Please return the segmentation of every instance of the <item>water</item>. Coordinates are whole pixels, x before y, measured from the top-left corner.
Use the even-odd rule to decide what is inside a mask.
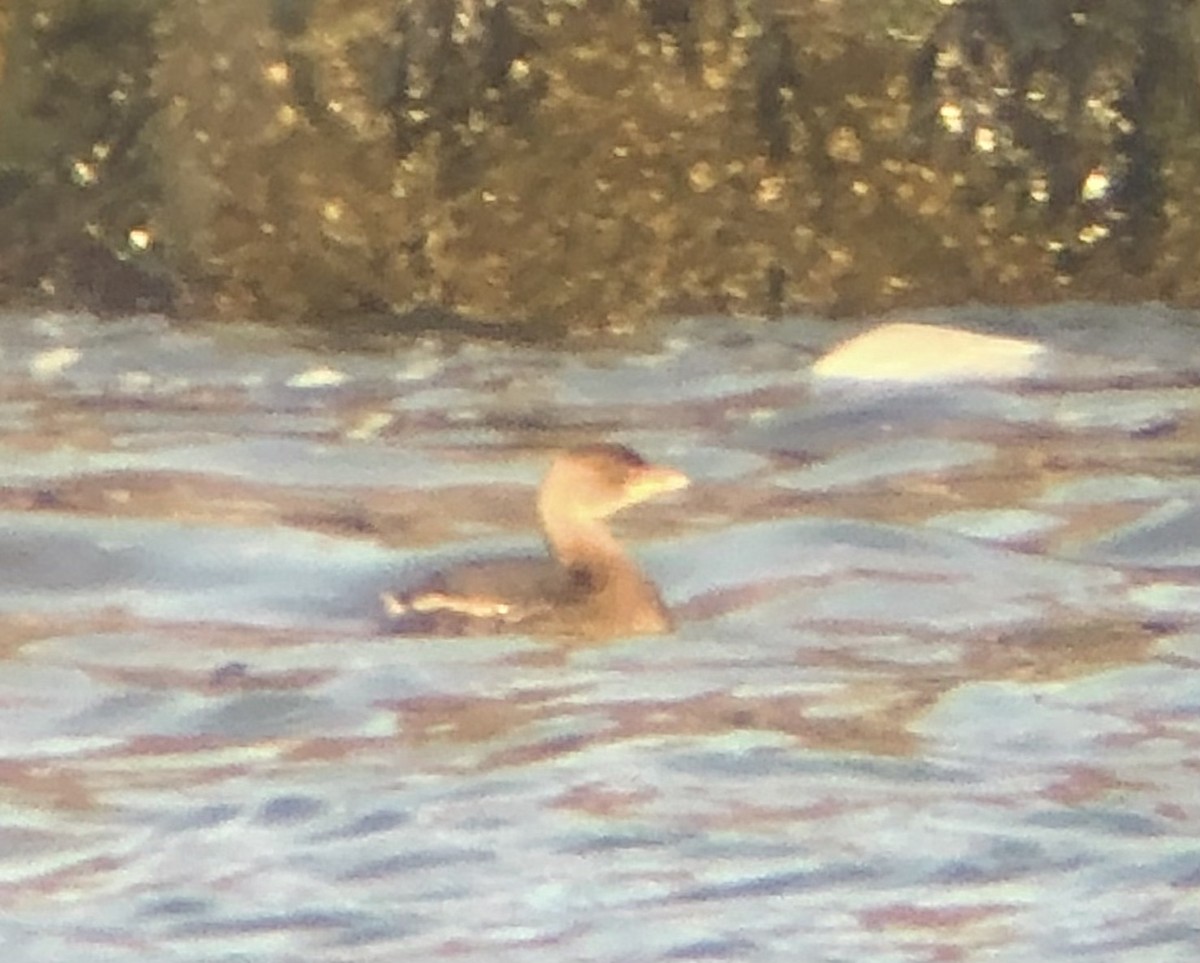
[[[1024,313],[980,308],[937,318],[1043,340],[1053,362],[1029,380],[894,392],[814,383],[807,367],[846,330],[806,319],[753,327],[707,318],[673,324],[658,348],[634,354],[409,342],[382,353],[306,351],[269,332],[63,316],[4,317],[0,436],[0,767],[6,799],[0,826],[0,941],[7,960],[474,960],[1189,961],[1200,944],[1200,575],[1199,318],[1179,311],[1077,305]],[[417,566],[537,546],[531,492],[553,446],[605,437],[689,471],[693,489],[629,512],[618,525],[678,616],[677,634],[569,650],[517,636],[466,640],[385,637],[378,628],[377,595]]]

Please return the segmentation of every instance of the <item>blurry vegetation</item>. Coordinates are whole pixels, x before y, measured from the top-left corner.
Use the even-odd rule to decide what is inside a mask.
[[[98,309],[125,310],[139,301],[157,309],[170,305],[170,284],[139,248],[140,233],[160,201],[159,160],[143,137],[154,107],[147,94],[155,50],[150,23],[159,3],[148,0],[12,0],[0,25],[0,295],[36,294],[53,303],[79,303]]]
[[[569,328],[628,325],[648,315],[679,310],[763,314],[797,309],[853,313],[927,302],[1150,298],[1196,303],[1200,150],[1196,33],[1200,17],[1192,0],[969,0],[949,5],[933,0],[508,0],[15,0],[0,17],[0,294],[117,310],[169,307],[179,312],[343,324],[369,317],[390,325],[444,323],[457,317],[551,334]]]

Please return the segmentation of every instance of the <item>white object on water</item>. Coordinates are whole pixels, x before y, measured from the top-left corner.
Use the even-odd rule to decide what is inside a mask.
[[[334,387],[342,384],[349,378],[344,372],[325,365],[320,365],[294,375],[287,380],[287,386],[293,388],[313,388]]]
[[[47,380],[61,375],[80,360],[82,354],[79,349],[71,347],[58,347],[40,352],[31,359],[29,367],[31,375],[37,380]]]
[[[906,322],[883,324],[840,344],[813,363],[812,373],[817,379],[922,384],[976,380],[1002,380],[1029,376],[1037,370],[1039,361],[1046,352],[1045,346],[1028,340],[975,333],[961,329]]]

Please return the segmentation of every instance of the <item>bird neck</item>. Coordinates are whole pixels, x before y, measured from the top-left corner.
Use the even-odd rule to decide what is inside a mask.
[[[657,590],[616,540],[603,520],[552,517],[542,519],[551,552],[565,571],[568,579],[567,597],[586,613],[587,633],[600,636],[668,631],[672,624]]]
[[[601,573],[613,569],[632,567],[632,563],[603,520],[544,513],[542,519],[545,535],[552,553],[559,563],[568,570],[581,569]]]
[[[606,520],[579,509],[577,486],[558,483],[563,480],[554,476],[539,492],[538,509],[542,527],[551,553],[562,568],[566,578],[563,600],[578,613],[582,634],[600,637],[669,631],[671,622],[657,590],[613,536]]]

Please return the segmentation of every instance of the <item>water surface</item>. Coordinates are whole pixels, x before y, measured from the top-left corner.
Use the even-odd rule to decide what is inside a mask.
[[[1160,309],[1071,306],[1039,311],[944,312],[936,319],[1039,339],[1053,362],[1024,381],[895,390],[813,382],[808,365],[847,330],[803,318],[754,328],[715,318],[678,322],[648,351],[560,351],[478,344],[397,343],[385,351],[309,351],[270,333],[67,316],[4,317],[0,436],[0,760],[6,803],[0,829],[0,941],[9,960],[780,960],[1188,961],[1200,943],[1200,484],[1200,317]],[[539,549],[531,495],[553,447],[601,438],[627,443],[694,476],[692,490],[629,512],[619,526],[679,617],[675,635],[567,649],[515,635],[493,639],[392,638],[379,631],[377,594],[413,572],[457,558]]]

